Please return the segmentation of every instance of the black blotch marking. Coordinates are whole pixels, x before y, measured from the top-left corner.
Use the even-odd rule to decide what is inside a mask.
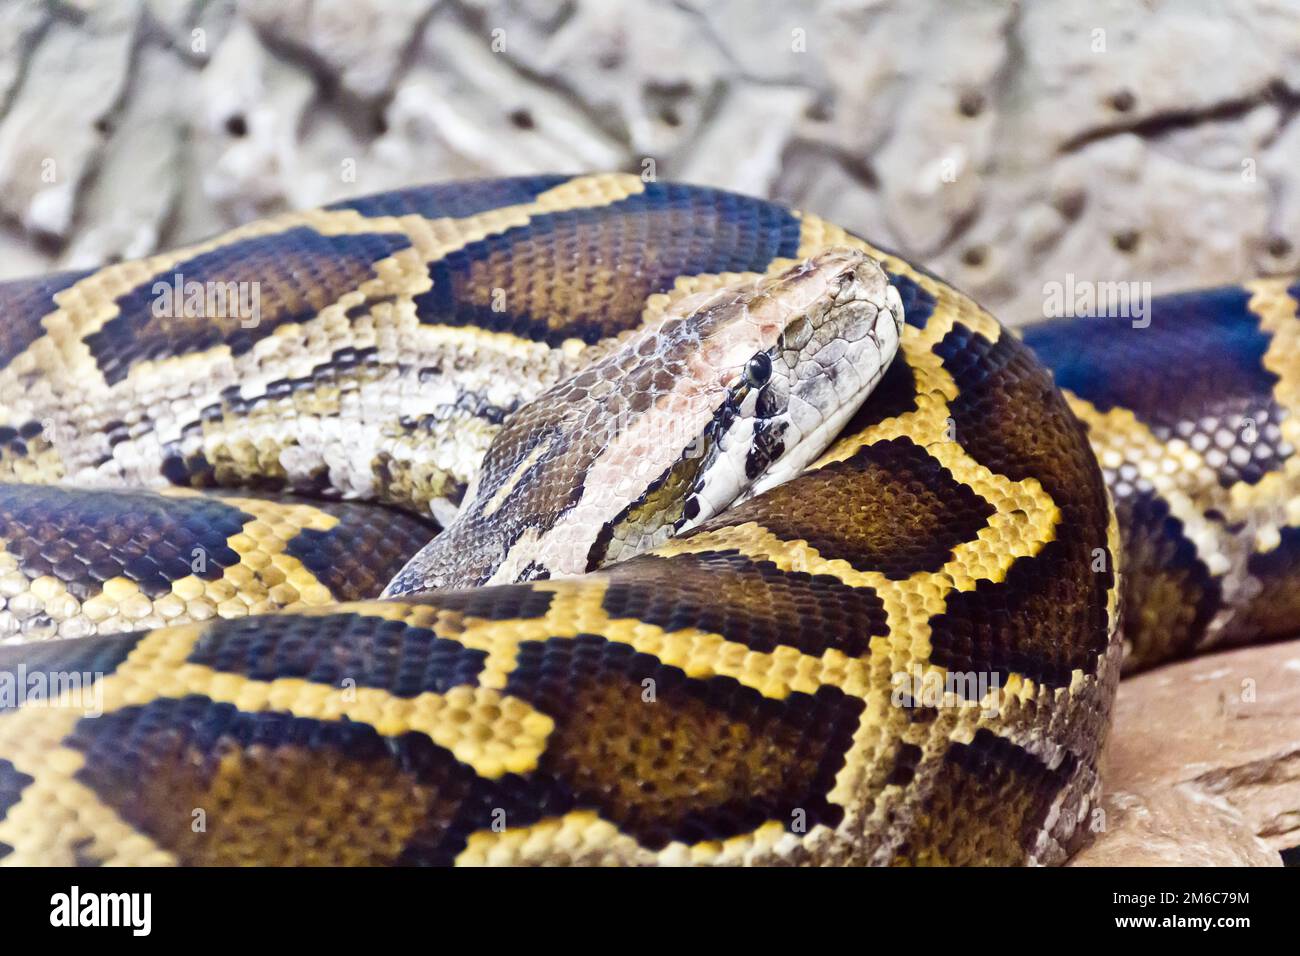
[[[285,544],[285,553],[297,559],[341,602],[378,597],[392,577],[405,566],[408,560],[436,535],[436,526],[399,510],[374,504],[344,503],[321,503],[317,506],[337,518],[339,523],[328,530],[303,529]]]
[[[540,194],[573,178],[566,175],[541,175],[537,176],[461,181],[394,191],[344,201],[325,207],[331,210],[352,209],[367,217],[419,215],[429,218],[462,218],[506,206],[530,203]]]
[[[918,571],[937,571],[950,559],[955,545],[974,539],[993,513],[993,506],[954,478],[941,464],[909,439],[896,438],[861,447],[850,458],[828,464],[733,508],[689,533],[755,521],[783,540],[804,540],[825,559],[842,559],[861,572],[879,571],[892,580],[901,580]],[[914,517],[908,526],[900,525],[895,516],[905,509]]]
[[[448,866],[465,846],[470,833],[489,828],[502,811],[509,826],[524,826],[565,810],[572,802],[542,782],[511,775],[489,782],[420,732],[383,737],[369,724],[322,721],[276,712],[244,713],[230,705],[193,695],[178,699],[162,699],[79,722],[66,744],[85,754],[85,765],[75,776],[132,826],[189,864],[239,862],[224,853],[237,840],[244,855],[255,846],[267,864],[351,863]],[[319,844],[305,843],[300,833],[321,828],[356,828],[346,847],[347,859],[321,861]],[[224,807],[243,825],[272,813],[275,822],[260,833],[222,833]],[[414,830],[394,853],[387,829],[414,806],[417,812]],[[178,813],[176,807],[217,806],[209,817],[209,833],[192,834],[189,812]],[[323,775],[329,788],[306,788],[287,767]]]
[[[794,829],[797,810],[809,830],[821,823],[833,827],[843,818],[843,808],[826,800],[859,722],[863,702],[826,686],[815,694],[791,693],[784,701],[771,700],[727,677],[694,679],[650,656],[594,635],[522,643],[505,693],[524,699],[556,721],[534,779],[554,781],[553,792],[567,795],[573,809],[590,808],[654,851],[677,839],[688,844],[740,835],[771,819]],[[653,682],[655,701],[644,701],[645,681]]]
[[[1196,647],[1222,601],[1221,583],[1211,575],[1186,533],[1182,521],[1173,515],[1166,500],[1150,492],[1139,492],[1127,497],[1116,496],[1116,505],[1122,536],[1123,553],[1121,582],[1123,607],[1130,610],[1123,623],[1124,638],[1131,643],[1131,653],[1125,661],[1126,672],[1186,654]]]
[[[1294,450],[1282,443],[1273,448],[1261,443],[1266,424],[1279,424],[1288,414],[1272,399],[1277,377],[1262,364],[1271,340],[1249,308],[1250,292],[1236,286],[1154,298],[1151,303],[1148,328],[1133,328],[1131,317],[1092,317],[1062,318],[1026,327],[1023,341],[1053,370],[1057,384],[1104,411],[1118,407],[1130,410],[1162,441],[1177,436],[1191,441],[1203,420],[1215,423],[1208,434],[1212,451],[1217,432],[1225,428],[1238,433],[1232,449],[1243,448],[1249,453],[1245,461],[1227,460],[1217,468],[1220,485],[1227,488],[1239,481],[1255,485],[1267,474],[1282,467]],[[1260,438],[1247,443],[1238,423],[1245,417],[1255,421]]]
[[[888,272],[889,281],[898,291],[903,304],[905,323],[920,329],[925,327],[937,304],[935,297],[912,279],[904,275]]]
[[[39,642],[20,646],[0,647],[0,679],[17,681],[20,670],[30,679],[35,676],[44,677],[44,686],[58,690],[76,675],[79,680],[86,674],[95,677],[112,675],[143,637],[144,633],[127,634],[68,640]],[[12,705],[4,704],[0,710],[15,709],[20,701],[14,700]],[[19,692],[29,688],[15,687]]]
[[[403,602],[428,604],[469,616],[490,620],[529,620],[544,617],[549,611],[553,598],[553,592],[537,590],[522,584],[514,584],[482,589],[467,589],[432,592],[426,594],[403,597]]]
[[[931,620],[932,662],[955,671],[996,674],[1003,683],[1012,671],[1053,686],[1068,685],[1074,668],[1090,674],[1110,642],[1106,598],[1114,582],[1114,556],[1108,553],[1108,502],[1100,470],[1083,429],[1046,373],[1023,344],[1006,333],[994,343],[958,322],[935,348],[960,390],[949,407],[964,448],[980,464],[1014,481],[1035,477],[1062,513],[1053,537],[1034,557],[1017,559],[1002,582],[980,581],[973,590],[951,593],[944,612]],[[1103,551],[1105,570],[1093,572],[1094,550]]]
[[[17,770],[13,763],[0,757],[0,822],[5,819],[10,808],[15,805],[21,799],[22,791],[30,784],[34,782],[34,778]],[[5,855],[13,849],[0,842],[0,858]]]
[[[220,500],[209,498],[167,498],[150,492],[74,490],[49,486],[0,485],[0,533],[24,574],[33,579],[47,574],[58,578],[79,601],[94,595],[108,579],[125,575],[152,599],[169,593],[175,581],[193,574],[206,580],[219,580],[224,569],[239,563],[239,555],[227,545],[227,538],[240,533],[252,516]],[[196,563],[196,552],[202,556],[202,564]]]
[[[238,357],[282,325],[305,321],[373,275],[373,264],[410,245],[405,235],[375,234],[324,236],[305,226],[277,234],[247,239],[199,255],[146,282],[115,300],[120,313],[84,339],[108,384],[117,384],[140,362],[199,352],[224,344]],[[172,304],[172,315],[155,315],[154,308],[162,301],[154,286],[163,284],[173,288],[178,275],[185,285],[200,282],[205,290],[237,283],[258,291],[259,315],[257,323],[246,327],[253,317],[238,315],[239,298],[226,302],[225,315],[186,315],[186,294]]]
[[[833,648],[853,658],[867,656],[871,637],[889,633],[882,602],[872,589],[848,587],[832,576],[783,571],[770,561],[752,561],[732,550],[665,557],[642,555],[609,569],[610,581],[601,605],[611,617],[641,620],[672,632],[690,627],[714,633],[758,651],[770,652],[785,644],[816,657]]]
[[[397,697],[411,698],[427,692],[443,693],[459,685],[476,685],[487,653],[438,636],[433,630],[356,613],[341,613],[319,616],[265,615],[213,623],[206,629],[187,661],[264,682],[291,677],[336,687],[347,678],[360,686],[380,688]]]
[[[646,296],[671,289],[678,276],[703,272],[763,272],[775,257],[794,257],[799,244],[800,222],[786,209],[758,200],[716,190],[650,182],[641,193],[602,207],[552,213],[468,245],[429,265],[433,288],[414,299],[420,321],[429,324],[479,327],[557,345],[572,337],[591,343],[639,325]],[[628,251],[653,245],[657,254],[634,271],[618,267]],[[494,310],[493,289],[503,290],[506,310]],[[519,268],[520,261],[532,264],[527,270]]]
[[[907,743],[900,743],[895,754],[894,765],[885,781],[886,785],[906,786],[912,780],[923,753],[921,747]]]
[[[40,320],[57,309],[53,296],[92,274],[94,270],[82,270],[57,273],[36,278],[13,280],[0,283],[0,369],[4,368],[17,356],[45,333]]]
[[[841,435],[846,436],[858,434],[881,422],[917,410],[915,372],[901,354],[891,365],[876,388],[861,406],[847,424]]]

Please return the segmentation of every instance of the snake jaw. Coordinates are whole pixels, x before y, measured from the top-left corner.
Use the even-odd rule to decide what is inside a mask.
[[[804,314],[787,323],[770,353],[773,375],[760,391],[739,386],[734,415],[717,443],[724,464],[710,470],[693,497],[701,505],[674,528],[674,533],[685,532],[725,509],[791,479],[826,448],[878,384],[897,353],[903,322],[902,300],[876,262],[857,252],[838,258],[845,251],[833,249],[800,266],[807,272],[830,265],[837,268],[831,295],[817,299]]]

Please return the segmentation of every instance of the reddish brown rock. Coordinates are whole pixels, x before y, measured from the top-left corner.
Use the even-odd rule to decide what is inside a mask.
[[[1105,787],[1095,842],[1071,861],[1072,865],[1281,865],[1280,851],[1300,845],[1300,640],[1216,654],[1155,670],[1122,683],[1103,773]]]

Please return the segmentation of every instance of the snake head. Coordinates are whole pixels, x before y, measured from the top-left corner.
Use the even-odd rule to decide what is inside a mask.
[[[512,413],[494,441],[456,519],[397,575],[386,594],[400,594],[440,587],[474,586],[583,573],[647,550],[709,518],[735,502],[794,476],[831,442],[882,377],[897,350],[903,321],[902,302],[878,263],[858,250],[827,249],[777,274],[740,278],[722,287],[684,297],[595,362]]]

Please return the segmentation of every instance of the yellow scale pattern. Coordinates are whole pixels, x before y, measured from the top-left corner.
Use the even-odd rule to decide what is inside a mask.
[[[932,619],[983,582],[1004,582],[1016,563],[1036,557],[1059,536],[1062,510],[1034,476],[1014,480],[979,463],[953,432],[953,406],[961,389],[934,349],[959,325],[996,345],[1005,333],[993,317],[953,289],[830,224],[804,215],[796,257],[772,259],[771,275],[828,246],[858,247],[919,287],[936,303],[925,328],[905,327],[901,352],[915,379],[915,409],[878,422],[832,446],[809,472],[850,460],[861,448],[906,437],[993,509],[974,537],[956,544],[941,568],[896,578],[823,555],[806,540],[778,535],[758,521],[713,527],[656,549],[660,557],[733,552],[786,573],[824,576],[880,598],[888,628],[861,658],[831,648],[814,655],[786,645],[767,653],[689,625],[670,630],[637,618],[611,616],[605,605],[613,577],[606,573],[527,586],[551,597],[540,616],[495,621],[428,604],[393,601],[341,605],[283,546],[301,529],[330,530],[329,515],[248,498],[238,502],[257,519],[229,542],[242,558],[217,581],[182,578],[167,596],[150,602],[126,579],[112,581],[80,609],[107,630],[289,609],[306,616],[352,612],[422,628],[486,656],[476,683],[404,698],[375,687],[337,687],[296,678],[255,680],[187,660],[207,629],[200,623],[150,633],[97,687],[105,714],[164,698],[198,694],[248,713],[280,712],[310,719],[364,723],[386,736],[422,732],[485,780],[536,771],[554,728],[554,719],[507,690],[522,644],[595,635],[653,657],[694,679],[729,678],[773,701],[834,687],[866,705],[828,799],[846,810],[841,823],[796,836],[775,818],[726,841],[675,842],[653,851],[588,808],[470,836],[456,861],[463,864],[598,863],[944,862],[943,848],[890,844],[892,822],[910,816],[930,827],[915,784],[882,779],[901,743],[918,749],[923,764],[986,732],[1032,754],[1050,769],[1062,765],[1066,744],[1089,739],[1095,757],[1119,670],[1119,586],[1106,593],[1105,617],[1111,641],[1090,670],[1075,669],[1067,686],[1051,686],[1014,671],[975,706],[945,706],[924,723],[891,702],[895,675],[916,668],[943,681],[948,672],[933,661]],[[300,326],[285,326],[253,347],[259,358],[283,354],[286,375],[306,374],[321,352],[289,348],[348,328],[357,348],[376,343],[377,327],[499,354],[536,355],[539,345],[503,333],[418,325],[413,298],[428,289],[427,263],[547,214],[615,203],[645,188],[633,175],[577,177],[529,202],[454,220],[364,216],[352,211],[294,213],[243,228],[202,246],[105,269],[57,295],[59,309],[45,319],[46,334],[0,374],[0,389],[39,377],[33,400],[95,365],[81,341],[113,318],[113,298],[202,251],[303,225],[326,235],[391,231],[410,237],[412,246],[375,265],[375,277]],[[76,777],[85,757],[62,743],[82,716],[71,696],[58,707],[26,707],[0,716],[0,758],[33,780],[0,822],[0,843],[14,847],[2,864],[73,863],[83,856],[114,863],[176,863],[179,858],[131,826]],[[1089,428],[1102,464],[1137,460],[1206,555],[1222,550],[1202,512],[1213,505],[1230,515],[1272,516],[1260,526],[1258,550],[1275,545],[1278,528],[1300,524],[1300,459],[1254,486],[1238,486],[1214,500],[1197,497],[1163,463],[1173,453],[1185,474],[1207,470],[1190,449],[1160,442],[1125,409],[1103,414],[1075,397],[1071,407]],[[1300,407],[1296,306],[1279,283],[1254,284],[1252,306],[1274,338],[1266,365],[1280,377],[1276,397],[1284,408]],[[208,375],[229,358],[220,348],[133,367],[129,377],[141,381]],[[647,321],[688,296],[746,278],[748,274],[710,273],[678,277],[670,291],[649,296],[642,312]],[[276,449],[239,448],[233,440],[224,445],[241,470],[273,471]],[[1060,796],[1058,810],[1086,815],[1097,783],[1084,774]],[[1031,862],[1056,862],[1065,850],[1048,836],[1024,854]],[[237,780],[218,780],[209,799],[237,808]],[[370,302],[391,325],[346,318],[347,311]],[[1108,554],[1120,554],[1119,529],[1112,509],[1105,529]],[[42,601],[60,599],[58,582],[41,580],[30,588]],[[17,572],[13,560],[0,553],[0,593]],[[1300,418],[1292,415],[1282,425],[1287,440],[1300,447]],[[7,474],[31,479],[31,463],[17,462]],[[1000,848],[975,846],[995,860]]]

